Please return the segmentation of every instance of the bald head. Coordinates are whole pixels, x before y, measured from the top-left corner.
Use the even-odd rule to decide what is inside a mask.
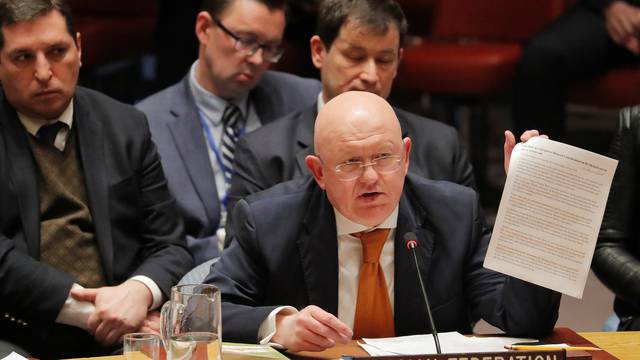
[[[356,141],[377,134],[385,133],[401,141],[401,129],[395,112],[385,99],[372,93],[360,91],[349,91],[337,96],[325,104],[316,118],[314,136],[315,153],[322,157],[324,150],[331,147],[338,141]]]
[[[350,91],[335,97],[324,106],[316,118],[314,141],[316,155],[309,155],[306,159],[307,166],[335,209],[341,214],[352,221],[362,225],[373,227],[385,220],[397,206],[403,189],[404,178],[408,170],[411,142],[409,138],[402,139],[401,128],[393,108],[382,98],[370,92]]]

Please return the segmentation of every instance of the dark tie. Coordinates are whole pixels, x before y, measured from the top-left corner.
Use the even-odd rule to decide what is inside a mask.
[[[394,320],[384,274],[379,262],[381,252],[390,230],[391,229],[377,229],[369,232],[354,234],[353,235],[360,238],[362,244],[363,262],[360,270],[358,290],[353,332],[355,339],[366,337],[378,338],[394,336]]]
[[[233,171],[233,163],[235,147],[237,141],[240,135],[240,132],[244,121],[239,108],[235,104],[229,103],[225,109],[222,117],[223,133],[222,131],[221,143],[223,170],[224,179],[228,186],[231,182],[231,178]]]
[[[41,127],[37,132],[37,138],[42,142],[49,145],[53,146],[57,135],[60,129],[61,129],[67,125],[57,120],[55,123],[45,125]]]

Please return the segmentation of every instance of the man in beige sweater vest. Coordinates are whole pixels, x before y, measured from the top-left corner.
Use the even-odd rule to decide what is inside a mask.
[[[81,61],[81,36],[74,31],[68,7],[60,0],[0,0],[0,163],[0,340],[40,358],[74,357],[107,354],[118,348],[123,334],[144,329],[147,317],[167,298],[171,287],[192,266],[193,260],[186,248],[181,220],[176,211],[174,198],[170,195],[155,146],[151,140],[146,118],[134,108],[77,85]]]

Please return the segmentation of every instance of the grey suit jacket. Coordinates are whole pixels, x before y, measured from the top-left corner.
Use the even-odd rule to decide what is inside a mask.
[[[170,194],[144,115],[129,105],[125,105],[96,92],[79,87],[74,98],[74,125],[93,224],[95,237],[107,285],[117,285],[135,275],[144,275],[154,280],[167,298],[171,288],[193,265],[193,260],[186,248],[181,220],[177,215],[174,198]],[[91,335],[80,329],[54,323],[68,295],[74,280],[70,275],[39,261],[40,251],[40,215],[38,195],[37,168],[28,140],[29,135],[20,122],[15,111],[0,92],[0,199],[0,318],[0,338],[18,342],[35,357],[76,357],[107,352],[96,343]],[[25,326],[8,321],[10,317],[18,318],[30,324]]]
[[[188,74],[182,81],[142,101],[136,106],[148,116],[153,139],[157,144],[164,170],[168,179],[170,188],[177,200],[180,213],[184,219],[188,246],[198,264],[218,255],[216,234],[220,221],[220,205],[213,171],[209,160],[208,149],[198,115],[197,107],[189,87]],[[317,80],[301,78],[293,75],[271,71],[267,71],[257,86],[250,92],[249,100],[255,108],[262,124],[268,123],[291,112],[298,110],[314,102],[320,90],[320,84]]]
[[[313,144],[314,125],[317,114],[317,102],[303,110],[288,115],[247,135],[236,144],[234,174],[229,195],[229,209],[231,210],[237,201],[248,195],[268,188],[278,183],[309,174],[304,160],[306,156],[314,153]],[[449,181],[476,188],[472,168],[456,130],[448,125],[395,108],[402,129],[403,137],[409,136],[413,142],[410,158],[410,172],[429,179]],[[227,239],[224,246],[229,246]]]
[[[405,249],[403,237],[407,232],[415,232],[418,243],[417,253],[437,330],[470,333],[472,322],[481,318],[515,336],[543,336],[552,330],[558,315],[560,294],[484,268],[483,263],[490,236],[479,210],[478,196],[472,189],[448,182],[427,180],[410,174],[406,179],[399,207],[394,252],[394,315],[396,336],[430,332],[412,254]],[[222,292],[223,338],[227,341],[256,342],[260,324],[275,307],[288,304],[299,309],[314,304],[335,315],[338,310],[338,249],[334,211],[325,194],[310,177],[288,181],[237,202],[232,221],[228,225],[233,228],[231,245],[222,254],[206,281],[215,284]]]

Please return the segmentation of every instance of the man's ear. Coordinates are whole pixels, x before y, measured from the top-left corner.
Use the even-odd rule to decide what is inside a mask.
[[[410,138],[406,136],[403,140],[403,154],[405,161],[405,175],[407,171],[408,172],[410,158],[410,154],[412,146],[412,142]]]
[[[81,36],[80,32],[76,32],[76,38],[75,40],[76,46],[78,50],[78,55],[80,62],[79,62],[81,67],[82,65],[82,60],[81,41]]]
[[[320,70],[322,67],[323,61],[326,51],[324,44],[318,35],[311,36],[310,43],[311,59],[315,67]]]
[[[322,165],[320,158],[314,155],[309,155],[305,158],[305,162],[309,171],[313,176],[320,188],[325,189],[324,175]]]
[[[195,34],[198,39],[200,44],[203,45],[207,44],[210,36],[209,29],[213,26],[213,21],[211,15],[206,11],[200,11],[196,17],[195,30]]]

